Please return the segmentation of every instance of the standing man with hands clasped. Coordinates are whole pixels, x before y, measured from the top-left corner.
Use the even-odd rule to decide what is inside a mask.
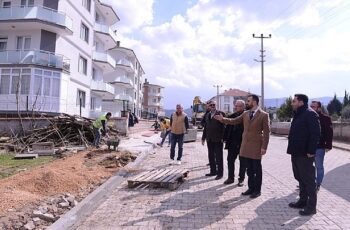
[[[223,116],[226,115],[222,112],[217,110],[215,101],[210,101],[209,106],[210,110],[206,113],[205,120],[205,124],[202,137],[202,144],[204,145],[205,141],[207,141],[207,145],[209,158],[210,169],[210,173],[206,174],[206,176],[216,176],[215,180],[220,180],[223,176],[223,139],[225,126],[214,118],[215,115],[219,115]]]
[[[246,107],[248,111],[245,112],[240,116],[236,118],[225,118],[221,115],[214,116],[215,118],[225,124],[235,125],[243,123],[244,129],[242,138],[242,142],[240,150],[240,156],[245,159],[247,165],[248,183],[248,190],[242,193],[242,195],[250,195],[251,198],[256,198],[261,195],[262,177],[262,166],[261,164],[262,156],[266,154],[267,147],[268,147],[270,132],[270,128],[269,115],[258,107],[259,101],[259,97],[253,94],[248,96]]]
[[[294,177],[299,183],[299,200],[295,202],[290,203],[288,207],[300,209],[299,214],[305,216],[316,214],[317,195],[316,191],[315,172],[314,162],[316,151],[321,135],[319,119],[317,113],[310,108],[308,108],[308,97],[303,94],[296,94],[292,102],[292,104],[294,115],[290,130],[289,132],[287,153],[291,154],[291,158]]]

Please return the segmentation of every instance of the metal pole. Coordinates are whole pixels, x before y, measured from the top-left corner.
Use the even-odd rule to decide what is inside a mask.
[[[262,97],[261,104],[261,108],[264,109],[264,58],[263,41],[263,33],[261,36],[261,91]]]

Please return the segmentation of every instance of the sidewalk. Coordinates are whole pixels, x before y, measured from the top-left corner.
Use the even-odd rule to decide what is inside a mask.
[[[350,186],[348,176],[350,172],[350,152],[334,149],[326,155],[325,164],[326,173],[323,185],[318,195],[317,214],[311,217],[300,217],[297,210],[288,207],[288,203],[295,200],[297,196],[296,183],[293,177],[290,160],[290,156],[285,153],[287,142],[285,138],[272,136],[267,154],[263,161],[263,181],[262,196],[256,199],[241,196],[241,192],[247,190],[246,186],[239,188],[236,184],[227,186],[223,184],[224,179],[217,181],[210,177],[203,176],[210,170],[206,165],[208,161],[206,147],[201,145],[199,141],[185,144],[183,162],[181,166],[169,166],[169,147],[158,148],[155,154],[147,155],[138,167],[147,170],[155,168],[167,168],[178,167],[190,169],[189,179],[175,191],[169,191],[165,189],[128,189],[126,181],[117,186],[104,200],[100,200],[99,206],[93,209],[80,221],[78,220],[72,229],[84,230],[91,229],[205,229],[350,229],[350,221],[348,211],[350,207]],[[344,157],[339,157],[340,153]]]

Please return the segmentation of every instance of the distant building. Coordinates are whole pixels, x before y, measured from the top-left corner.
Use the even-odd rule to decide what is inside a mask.
[[[143,85],[143,112],[151,114],[155,114],[159,116],[163,116],[165,115],[162,98],[163,100],[163,91],[164,87],[159,85],[151,84],[145,78],[145,81]]]
[[[216,96],[210,99],[213,100],[217,102],[217,108],[222,111],[228,113],[233,113],[234,111],[234,102],[237,100],[242,100],[246,101],[249,94],[251,94],[252,93],[248,92],[238,89],[228,89],[230,90],[225,90],[223,93],[219,94],[219,100],[217,100],[217,96]]]

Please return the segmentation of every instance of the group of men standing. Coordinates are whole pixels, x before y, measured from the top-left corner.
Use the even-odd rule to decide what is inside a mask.
[[[240,171],[239,175],[238,186],[243,186],[243,183],[246,170],[248,177],[248,190],[242,193],[242,195],[248,195],[252,198],[256,198],[261,195],[262,175],[262,169],[261,162],[262,156],[266,154],[267,147],[269,142],[270,128],[269,115],[258,107],[259,97],[256,95],[249,95],[246,103],[241,100],[235,101],[235,106],[236,112],[230,116],[226,118],[224,113],[216,109],[216,104],[213,100],[208,103],[209,109],[204,118],[204,129],[202,139],[202,144],[207,143],[210,168],[210,172],[205,176],[216,176],[215,179],[218,180],[223,177],[223,143],[228,151],[227,164],[228,162],[228,177],[224,184],[230,184],[234,183],[235,161],[239,155],[240,163]]]
[[[207,143],[210,172],[205,176],[215,176],[216,181],[223,177],[223,147],[228,150],[227,162],[228,173],[228,177],[223,184],[230,184],[234,183],[235,177],[235,161],[239,155],[240,165],[238,183],[239,187],[243,186],[246,171],[248,176],[248,189],[241,195],[248,195],[252,198],[258,198],[261,194],[262,180],[262,166],[261,162],[263,157],[266,153],[269,141],[270,131],[270,122],[268,114],[259,108],[259,97],[256,95],[249,95],[246,103],[240,99],[235,102],[235,112],[226,118],[224,113],[216,109],[216,103],[212,101],[207,102],[207,112],[204,117],[202,123],[204,127],[202,138],[202,144]],[[321,186],[324,175],[324,169],[323,164],[325,153],[332,148],[333,129],[330,117],[322,112],[320,101],[313,101],[309,109],[308,98],[305,94],[296,94],[292,103],[294,114],[288,138],[288,144],[287,153],[291,155],[292,166],[294,176],[299,184],[299,200],[288,205],[292,208],[296,208],[300,209],[300,215],[312,215],[316,213],[317,193]]]

